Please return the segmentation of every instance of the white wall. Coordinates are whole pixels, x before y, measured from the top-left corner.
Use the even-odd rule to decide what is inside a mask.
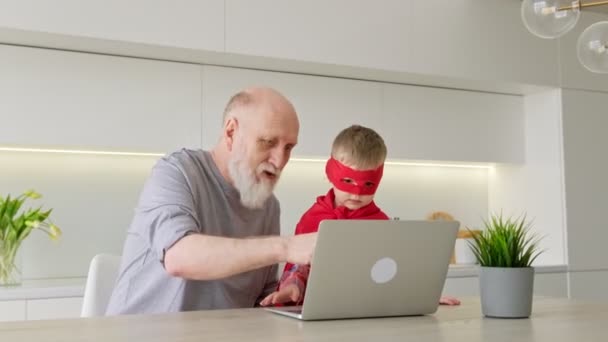
[[[606,146],[608,146],[608,138],[605,133],[608,122],[606,106],[608,102],[608,93],[563,89],[562,94],[565,173],[565,187],[567,211],[568,237],[568,262],[570,270],[571,297],[608,299],[608,259],[606,255],[605,243],[608,239],[608,224],[605,213],[608,206],[606,172],[608,165],[608,157],[606,157]]]
[[[85,2],[71,0],[41,1],[1,0],[0,27],[15,30],[0,36],[0,42],[21,43],[13,38],[17,36],[37,46],[107,52],[132,56],[151,47],[174,47],[182,49],[169,56],[158,50],[152,54],[159,58],[184,60],[202,58],[197,62],[260,68],[256,58],[235,60],[235,56],[274,58],[273,63],[265,64],[265,69],[293,71],[283,67],[285,61],[300,61],[320,64],[307,69],[311,73],[344,71],[343,66],[366,69],[363,74],[349,68],[343,76],[354,73],[406,83],[426,84],[487,90],[501,84],[517,85],[508,87],[516,91],[523,85],[559,86],[558,41],[538,39],[528,33],[519,20],[519,1],[490,0],[482,1],[411,1],[393,0],[365,1],[335,0],[331,1],[315,0],[295,3],[278,0],[247,1],[243,0],[182,1],[178,7],[163,1],[143,1],[93,0]],[[222,56],[197,56],[196,51],[221,52]],[[84,37],[96,40],[94,45],[79,39]],[[76,38],[78,44],[69,43],[66,37]],[[138,45],[117,47],[126,42]]]
[[[134,208],[144,181],[157,157],[147,157],[30,153],[0,152],[0,187],[4,196],[8,193],[15,195],[33,187],[44,196],[41,200],[28,202],[32,206],[39,204],[54,210],[51,216],[52,221],[62,228],[64,235],[57,241],[51,241],[42,231],[34,231],[26,241],[23,250],[23,277],[28,279],[37,278],[79,277],[86,275],[90,261],[95,254],[102,252],[120,254],[126,231],[132,218]]]
[[[388,125],[384,127],[383,135],[389,148],[389,156],[393,158],[429,160],[446,160],[480,162],[511,163],[520,164],[524,162],[524,113],[522,96],[509,96],[502,94],[497,94],[390,84],[383,84],[382,119]]]
[[[287,59],[304,60],[389,70],[476,80],[507,80],[530,84],[557,85],[557,41],[538,41],[527,32],[519,20],[519,2],[499,0],[471,1],[404,1],[400,0],[358,1],[355,6],[351,0],[326,1],[320,0],[293,3],[279,0],[248,1],[244,0],[226,0],[226,51],[248,55],[269,56]],[[526,58],[513,58],[518,51],[525,51]],[[527,60],[543,60],[542,64],[528,63]],[[259,37],[265,37],[264,42],[259,42]]]
[[[389,159],[460,161],[495,163],[522,163],[524,159],[524,118],[522,97],[448,89],[391,84],[334,78],[212,66],[203,66],[203,146],[208,149],[217,141],[226,99],[241,89],[252,84],[262,84],[280,89],[293,103],[299,114],[302,134],[293,153],[297,156],[327,157],[334,137],[343,129],[352,124],[361,124],[377,130],[386,140]]]
[[[228,98],[240,90],[253,84],[266,85],[278,89],[291,100],[299,115],[301,134],[293,154],[299,156],[320,156],[324,157],[328,155],[333,137],[342,129],[353,123],[357,123],[377,129],[382,133],[383,127],[378,118],[381,114],[381,87],[379,83],[303,75],[211,66],[203,66],[203,147],[210,148],[217,142],[222,124],[222,114]]]
[[[129,41],[154,45],[173,46],[220,51],[224,50],[224,0],[183,0],[178,4],[162,0],[131,0],[127,2],[118,0],[81,1],[77,0],[42,1],[36,0],[0,0],[0,26],[15,28],[24,30],[59,33],[59,34],[100,38],[107,40]]]
[[[41,49],[0,45],[0,112],[9,124],[0,124],[0,145],[41,146],[77,149],[113,150],[147,152],[166,152],[182,146],[200,146],[201,137],[200,124],[201,83],[200,66],[185,64]]]
[[[528,220],[533,224],[533,231],[541,238],[541,248],[545,250],[537,260],[537,264],[563,264],[567,263],[566,244],[565,205],[563,181],[563,165],[561,107],[561,94],[559,90],[553,90],[524,97],[525,121],[525,163],[520,165],[497,165],[490,173],[490,209],[493,213],[514,216],[526,215]]]
[[[608,296],[606,293],[606,288],[608,288],[608,271],[604,270],[574,271],[568,272],[569,288],[569,297],[572,298],[594,301],[592,300],[601,300],[605,301],[608,300]]]

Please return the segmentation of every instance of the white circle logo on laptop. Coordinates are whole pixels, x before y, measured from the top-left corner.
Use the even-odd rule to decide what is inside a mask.
[[[397,264],[395,260],[391,258],[386,257],[380,259],[372,266],[371,271],[371,277],[373,281],[379,284],[387,283],[392,280],[395,276],[397,272]]]

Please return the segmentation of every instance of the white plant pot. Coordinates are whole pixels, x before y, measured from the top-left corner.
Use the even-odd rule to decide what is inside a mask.
[[[534,267],[512,268],[490,267],[480,267],[479,274],[479,280],[481,296],[482,313],[486,316],[500,318],[526,318],[531,316],[533,295],[534,273]]]

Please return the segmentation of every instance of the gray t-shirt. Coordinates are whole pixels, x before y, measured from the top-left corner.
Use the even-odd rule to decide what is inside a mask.
[[[276,289],[277,265],[266,267],[220,280],[206,281],[187,280],[169,275],[163,267],[164,252],[185,235],[199,233],[216,236],[239,238],[280,234],[280,208],[277,198],[272,196],[262,209],[248,209],[241,204],[238,191],[223,178],[208,151],[182,149],[159,160],[153,169],[143,189],[125,242],[119,275],[106,312],[107,315],[146,313],[159,313],[211,309],[254,307],[262,297]]]

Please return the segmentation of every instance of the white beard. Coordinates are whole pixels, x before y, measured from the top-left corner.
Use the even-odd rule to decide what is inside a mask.
[[[263,163],[258,166],[256,172],[249,167],[244,157],[244,153],[238,153],[228,162],[228,170],[235,187],[240,192],[240,200],[243,206],[252,209],[258,209],[262,208],[266,201],[273,193],[274,187],[276,183],[264,178],[257,179],[256,174],[260,174],[265,171],[269,171],[275,174],[277,181],[280,175],[280,170],[278,170],[272,165],[268,163]]]

